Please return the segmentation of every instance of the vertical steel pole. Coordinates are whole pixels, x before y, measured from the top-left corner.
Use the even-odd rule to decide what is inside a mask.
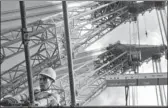
[[[30,63],[29,48],[28,44],[29,38],[27,33],[26,20],[25,6],[24,1],[20,1],[20,12],[21,16],[22,30],[21,29],[22,33],[22,42],[24,45],[25,58],[26,62],[27,76],[28,81],[29,93],[30,104],[33,105],[34,103],[34,93],[33,88],[32,77],[32,73]]]
[[[64,26],[66,39],[67,53],[68,64],[69,74],[70,89],[71,95],[71,105],[72,107],[75,106],[75,102],[76,104],[75,99],[75,91],[74,86],[73,71],[73,66],[72,57],[71,46],[69,34],[68,22],[67,7],[66,1],[62,1],[63,14],[64,18]]]

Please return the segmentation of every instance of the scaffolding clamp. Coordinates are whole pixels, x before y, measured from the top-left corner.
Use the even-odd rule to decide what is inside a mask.
[[[29,44],[27,43],[31,40],[30,39],[28,35],[29,31],[28,33],[27,28],[22,28],[21,30],[23,35],[22,40],[22,44]]]

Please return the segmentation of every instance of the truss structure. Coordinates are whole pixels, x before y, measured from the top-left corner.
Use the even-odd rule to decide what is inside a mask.
[[[115,75],[107,76],[106,78],[106,82],[108,87],[123,86],[137,86],[152,85],[167,85],[167,74],[166,72],[164,73],[158,73],[160,74],[152,73],[136,74],[132,74],[128,75],[130,74],[122,75]]]
[[[75,86],[78,94],[77,98],[79,104],[82,105],[84,104],[100,93],[106,86],[104,76],[111,74],[123,74],[130,69],[128,62],[128,45],[116,45],[119,47],[112,50],[115,50],[110,61],[105,63],[101,66],[95,67],[95,61],[99,59],[99,56],[94,57],[90,56],[91,52],[86,56],[82,58],[80,55],[85,55],[87,52],[80,53],[86,48],[120,25],[129,21],[130,21],[139,14],[142,14],[147,11],[150,11],[156,7],[155,3],[151,1],[150,6],[147,2],[136,4],[133,2],[120,1],[98,2],[89,1],[83,2],[80,6],[73,8],[68,8],[69,20],[69,26],[72,46],[74,57],[73,64],[74,62],[75,80]],[[68,78],[67,69],[65,37],[63,25],[63,19],[62,12],[56,12],[56,14],[44,19],[36,21],[27,25],[29,40],[29,48],[31,52],[31,64],[33,75],[33,81],[36,86],[38,79],[37,75],[43,68],[48,67],[53,67],[56,71],[58,75],[57,86],[65,91],[65,101],[70,104],[69,80]],[[1,96],[5,96],[9,94],[17,95],[24,91],[28,87],[27,82],[25,60],[24,60],[7,69],[4,69],[1,73]],[[9,30],[2,31],[1,36],[1,67],[10,59],[23,53],[24,52],[21,35],[21,27],[17,27]],[[151,56],[150,54],[154,52],[153,48],[149,47],[142,47],[141,49],[144,54],[142,62],[146,60]],[[130,11],[134,7],[138,10],[135,12]],[[107,50],[103,49],[99,53],[107,52]],[[148,53],[150,52],[145,49],[152,49],[152,52]],[[120,49],[120,52],[117,53],[116,49]],[[80,91],[87,91],[81,93]]]

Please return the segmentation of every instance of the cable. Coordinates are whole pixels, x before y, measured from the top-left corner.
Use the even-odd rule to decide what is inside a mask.
[[[133,95],[134,93],[133,98],[134,104],[132,105],[137,105],[138,101],[137,99],[138,97],[137,94],[138,96],[137,90],[137,86],[135,87],[133,87]],[[138,70],[137,66],[136,65],[136,69],[134,72],[134,74],[138,74],[137,73],[136,71],[137,69]],[[137,97],[137,98],[136,98],[136,97]]]
[[[165,18],[167,18],[168,21],[168,16],[166,11],[166,7],[164,8]],[[168,10],[168,9],[167,8],[167,10]]]
[[[132,98],[133,102],[132,102],[134,106],[136,101],[136,104],[138,104],[138,98],[137,100],[138,96],[138,92],[136,87],[132,87]],[[135,43],[136,46],[136,39],[137,39],[135,33],[135,21],[133,24],[133,35],[134,33],[133,38],[133,39]],[[140,47],[140,38],[139,35],[140,37],[139,32],[139,24],[137,20],[137,27],[138,35],[138,39],[139,49]],[[130,42],[130,53],[131,51],[131,28],[129,24],[129,28]],[[137,66],[134,68],[136,69],[135,72],[134,70],[134,74],[136,74],[136,71],[137,69],[137,71],[139,74],[139,67]],[[136,49],[136,48],[135,47],[135,49]],[[136,99],[136,97],[137,97],[137,98]],[[134,35],[135,35],[135,36],[134,36]]]
[[[157,102],[158,107],[159,105],[159,100],[158,95],[157,86],[155,85],[156,94]],[[154,74],[155,72],[154,65],[154,61],[152,59],[152,64]]]
[[[148,38],[148,34],[146,24],[145,13],[143,18],[144,18],[145,31],[146,38],[147,36]]]
[[[134,87],[134,99],[135,105],[137,105],[136,102],[136,87]]]
[[[137,16],[137,25],[138,37],[138,43],[140,49],[140,39],[139,26],[139,21]]]
[[[129,31],[130,43],[130,52],[129,50],[130,56],[129,54],[130,59],[129,60],[131,59],[131,53],[132,49],[131,46],[132,48],[131,43],[131,39],[132,41],[131,36],[132,38],[131,31],[131,21],[129,24]]]
[[[138,37],[138,44],[139,46],[138,55],[139,57],[140,45],[140,39],[139,26],[139,21],[137,16],[137,25]],[[137,106],[138,104],[138,87],[136,85],[135,89],[137,98],[136,97]],[[139,74],[139,66],[140,65],[136,66],[137,70],[137,72],[135,73]],[[139,62],[139,61],[138,60],[138,62]]]
[[[130,44],[130,53],[131,51],[131,36],[132,38],[131,33],[131,21],[129,24],[129,32]]]
[[[136,104],[138,105],[138,86],[135,87],[136,95],[136,101],[137,103]],[[139,66],[137,66],[137,72],[139,75]]]
[[[157,86],[155,86],[156,94],[157,100],[157,104],[159,107],[159,102],[158,91]]]
[[[131,104],[130,105],[131,98],[130,100],[131,96],[131,91],[130,93],[131,88],[129,86],[129,92],[128,90],[129,94],[129,107]],[[130,70],[129,73],[130,75]]]
[[[156,9],[156,14],[158,21],[160,31],[162,39],[163,46],[164,44],[165,46],[163,35],[160,23],[159,16],[157,11]],[[165,51],[165,48],[164,49]]]
[[[125,86],[125,96],[126,102],[126,106],[128,106],[128,97],[129,93],[128,95],[129,91],[129,86]]]
[[[163,95],[165,99],[165,102],[167,102],[165,90],[164,85],[160,87],[164,88],[163,89]],[[160,73],[162,73],[161,65],[160,60],[158,64],[159,64]]]
[[[159,84],[159,90],[161,102],[162,107],[164,105],[163,100],[162,91],[161,90],[161,86]],[[156,72],[157,73],[158,73],[158,69],[157,62],[155,60]]]
[[[129,107],[130,105],[130,90],[127,92],[129,92],[128,95],[129,100],[128,98],[129,101]]]
[[[138,51],[138,55],[139,57],[140,45],[140,36],[139,29],[139,25],[138,16],[137,19],[137,26],[138,38],[138,44],[139,48]],[[137,73],[139,73],[139,66],[136,66],[137,70],[136,74]],[[138,60],[138,62],[139,62],[139,61]]]
[[[133,35],[134,33],[133,37],[134,45],[136,46],[137,42],[136,31],[135,27],[136,27],[135,23],[137,22],[133,22]],[[132,47],[132,50],[136,50],[136,48],[137,47]]]
[[[166,10],[165,11],[166,7],[163,11],[165,16],[165,19],[166,17],[168,21],[168,18]]]
[[[134,91],[134,87],[132,87],[132,94],[133,106],[135,106],[135,96]]]
[[[135,22],[133,22],[133,39],[136,45],[136,37],[134,36],[135,34],[135,28],[134,30],[135,26]]]
[[[167,36],[167,33],[165,23],[163,17],[162,11],[160,9],[160,12],[159,10],[160,14],[162,22],[163,28],[164,28],[165,36]]]

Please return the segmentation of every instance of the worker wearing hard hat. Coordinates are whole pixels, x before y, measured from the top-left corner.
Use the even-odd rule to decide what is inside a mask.
[[[56,78],[56,74],[54,70],[51,68],[46,68],[43,70],[42,71],[39,75],[40,79],[39,77],[40,87],[41,91],[45,91],[49,89],[50,88],[52,83],[55,82]]]
[[[40,106],[55,106],[60,105],[60,97],[56,91],[56,90],[52,88],[52,84],[55,82],[56,78],[56,72],[51,68],[47,68],[43,69],[39,75],[39,78],[40,90],[36,89],[35,91],[34,89],[35,105]],[[11,105],[15,105],[15,103],[20,103],[27,106],[29,103],[29,94],[27,92],[14,96],[5,97],[2,101],[9,106]]]
[[[43,69],[41,73],[39,75],[39,81],[40,87],[40,91],[35,91],[35,104],[39,106],[55,106],[60,104],[60,99],[59,95],[55,92],[54,93],[52,89],[52,85],[55,81],[56,79],[56,72],[51,68],[47,68]]]

